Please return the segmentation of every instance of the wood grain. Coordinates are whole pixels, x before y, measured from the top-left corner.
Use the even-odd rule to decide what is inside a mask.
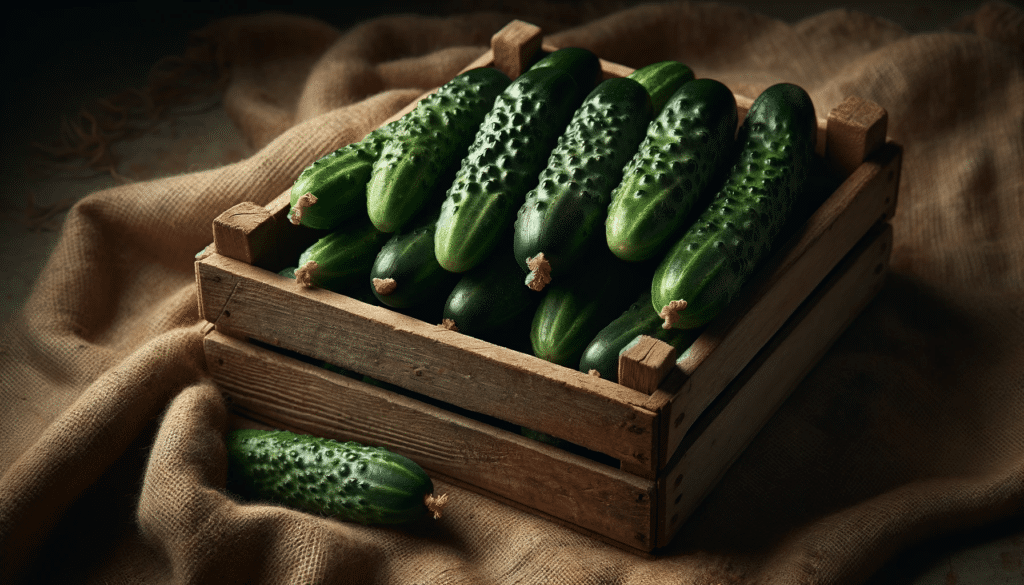
[[[690,435],[659,481],[659,526],[658,547],[667,544],[683,522],[708,494],[778,408],[883,285],[891,252],[892,228],[888,223],[880,222],[873,227],[835,270],[808,299],[786,324],[723,393],[721,399],[691,431]]]
[[[411,458],[426,469],[457,478],[478,489],[515,499],[527,507],[556,515],[573,524],[640,548],[653,542],[654,482],[635,477],[619,470],[508,431],[457,414],[247,343],[213,331],[205,337],[204,347],[211,372],[217,382],[226,388],[233,409],[270,426],[331,438],[381,446]]]

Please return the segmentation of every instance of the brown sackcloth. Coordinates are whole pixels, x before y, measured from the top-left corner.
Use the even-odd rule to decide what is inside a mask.
[[[258,152],[244,160],[211,170],[134,183],[94,193],[71,208],[56,248],[26,303],[4,332],[0,361],[0,579],[28,583],[618,583],[860,583],[894,555],[926,539],[1024,517],[1024,12],[1006,3],[990,3],[944,32],[912,34],[889,22],[846,10],[829,10],[792,25],[722,4],[679,2],[616,8],[609,3],[473,13],[443,18],[389,16],[342,31],[310,18],[273,14],[221,19],[199,33],[200,56],[225,72],[224,106]],[[444,517],[427,530],[356,526],[269,505],[243,505],[225,491],[227,407],[204,369],[193,269],[194,255],[210,241],[212,218],[239,201],[267,202],[287,188],[312,159],[359,138],[428,88],[439,86],[486,49],[491,35],[514,17],[544,26],[551,44],[585,46],[606,59],[634,67],[673,58],[749,97],[776,81],[794,82],[808,89],[821,116],[851,93],[875,101],[889,110],[889,136],[905,146],[891,273],[884,288],[778,412],[657,560],[641,558],[459,488],[441,485],[452,496]]]

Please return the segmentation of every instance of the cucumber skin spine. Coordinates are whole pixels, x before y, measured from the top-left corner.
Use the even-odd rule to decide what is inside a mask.
[[[652,308],[650,290],[644,290],[633,304],[618,317],[598,332],[585,348],[579,364],[579,370],[586,373],[593,369],[598,371],[601,377],[614,382],[618,381],[618,363],[620,353],[641,335],[646,335],[665,342],[681,352],[695,341],[699,334],[700,329],[675,329],[666,330],[662,327],[663,319]]]
[[[648,65],[638,69],[626,77],[638,81],[647,91],[651,98],[654,116],[660,114],[667,102],[683,84],[695,78],[694,72],[686,65],[680,62],[672,60],[667,60]]]
[[[669,100],[665,107],[648,128],[646,136],[625,169],[622,180],[613,191],[607,211],[605,234],[608,247],[618,257],[627,261],[642,261],[662,254],[679,236],[710,191],[728,169],[730,158],[734,153],[734,135],[738,121],[735,98],[726,86],[714,79],[696,79],[683,84]]]
[[[469,270],[485,259],[497,246],[500,238],[510,238],[515,216],[528,191],[533,188],[549,154],[583,97],[569,74],[553,67],[527,71],[513,82],[498,98],[482,124],[442,204],[435,239],[435,252],[438,262],[447,270],[459,273]]]
[[[505,74],[493,68],[481,67],[462,73],[419,102],[416,107],[402,118],[402,124],[383,145],[373,167],[366,189],[366,203],[368,215],[378,230],[390,233],[399,229],[414,217],[427,202],[436,184],[450,167],[458,165],[472,141],[478,128],[497,97],[511,82]]]
[[[565,132],[560,136],[544,170],[540,173],[537,186],[528,193],[514,224],[514,249],[516,258],[523,270],[528,273],[527,261],[542,251],[550,264],[551,278],[555,279],[561,272],[568,272],[586,253],[602,243],[602,229],[613,189],[621,179],[624,167],[643,139],[653,114],[649,95],[640,83],[626,78],[612,78],[601,83],[590,93],[574,114]]]
[[[309,512],[363,524],[401,524],[415,520],[428,513],[423,499],[434,490],[433,482],[420,466],[408,458],[381,448],[282,431],[243,429],[230,432],[226,439],[229,462],[229,486],[241,495],[253,499],[266,499]]]
[[[365,212],[366,186],[371,176],[373,165],[380,155],[383,146],[400,125],[398,120],[370,132],[360,141],[342,147],[318,159],[302,171],[291,187],[289,219],[294,214],[296,202],[306,193],[311,193],[317,198],[317,202],[303,211],[300,224],[315,229],[332,230],[342,223]]]
[[[672,300],[685,300],[687,305],[672,326],[683,329],[703,326],[720,313],[735,297],[744,284],[772,250],[779,235],[798,206],[797,200],[804,188],[813,162],[817,132],[817,121],[812,100],[801,87],[787,83],[780,83],[765,89],[753,103],[739,132],[740,152],[723,185],[709,206],[666,254],[657,269],[652,284],[652,306],[659,312]]]

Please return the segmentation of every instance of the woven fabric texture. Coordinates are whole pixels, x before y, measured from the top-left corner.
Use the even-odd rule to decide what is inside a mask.
[[[831,10],[792,24],[715,3],[669,2],[627,7],[594,1],[573,10],[535,7],[434,18],[394,15],[341,31],[319,20],[279,13],[223,19],[196,33],[189,60],[212,65],[220,76],[223,106],[256,151],[251,157],[210,170],[133,183],[93,193],[70,209],[56,247],[25,306],[8,324],[0,352],[0,580],[31,583],[623,583],[861,583],[899,551],[929,538],[1024,515],[1024,112],[1024,13],[1008,4],[993,1],[941,33],[911,34],[886,21],[848,10]],[[463,489],[437,482],[452,497],[444,517],[426,529],[379,528],[343,523],[272,505],[243,503],[225,490],[228,406],[205,368],[193,257],[210,242],[212,219],[243,200],[265,204],[289,187],[302,169],[319,156],[360,138],[426,90],[441,85],[487,49],[491,35],[515,17],[541,25],[554,46],[582,45],[608,60],[633,67],[671,58],[752,98],[770,84],[787,80],[806,88],[821,117],[850,94],[871,100],[888,110],[888,136],[905,147],[890,271],[884,288],[793,393],[663,552],[654,559],[637,556]]]

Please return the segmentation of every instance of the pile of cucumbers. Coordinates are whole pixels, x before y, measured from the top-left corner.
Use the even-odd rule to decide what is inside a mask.
[[[291,192],[291,221],[325,232],[285,273],[306,285],[325,288],[449,326],[467,334],[533,354],[550,361],[617,381],[618,354],[641,334],[659,338],[682,350],[731,302],[777,243],[801,206],[813,165],[817,123],[811,98],[799,86],[781,82],[762,91],[739,127],[733,92],[715,79],[699,78],[684,64],[669,60],[644,67],[625,78],[603,79],[598,58],[591,51],[573,47],[546,53],[514,82],[492,67],[463,72],[419,103],[409,114],[314,162],[298,176]]]

